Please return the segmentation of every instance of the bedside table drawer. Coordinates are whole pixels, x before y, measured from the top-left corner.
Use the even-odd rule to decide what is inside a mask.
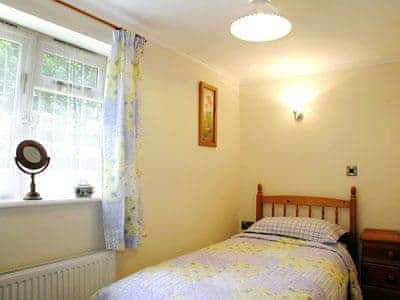
[[[393,265],[393,264],[400,265],[400,247],[397,245],[383,243],[367,242],[363,242],[363,261],[367,262],[380,263],[386,264]]]
[[[377,265],[365,263],[364,262],[362,276],[364,284],[383,287],[396,289],[400,289],[400,268],[396,267]]]
[[[364,300],[396,300],[400,299],[400,292],[395,291],[393,290],[389,290],[382,288],[375,287],[369,286],[363,286]]]

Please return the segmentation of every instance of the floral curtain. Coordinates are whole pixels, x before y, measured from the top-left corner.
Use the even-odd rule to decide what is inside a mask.
[[[124,30],[115,30],[112,52],[109,58],[106,85],[106,94],[103,107],[103,214],[106,248],[112,250],[120,250],[137,247],[141,236],[143,223],[141,205],[141,180],[140,155],[142,135],[141,130],[141,101],[140,88],[141,66],[145,41],[143,38]]]

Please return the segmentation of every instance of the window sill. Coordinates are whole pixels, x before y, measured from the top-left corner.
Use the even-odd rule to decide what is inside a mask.
[[[66,205],[75,204],[92,203],[101,202],[101,198],[83,198],[81,199],[74,199],[52,200],[0,200],[0,208],[6,208],[27,207],[43,206]]]

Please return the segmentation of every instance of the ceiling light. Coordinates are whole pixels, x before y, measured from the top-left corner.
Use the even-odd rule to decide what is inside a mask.
[[[279,15],[275,7],[270,4],[268,0],[249,0],[250,5],[254,6],[254,12],[238,19],[231,24],[231,34],[239,39],[252,42],[261,42],[277,40],[285,36],[291,32],[292,26],[289,20]]]

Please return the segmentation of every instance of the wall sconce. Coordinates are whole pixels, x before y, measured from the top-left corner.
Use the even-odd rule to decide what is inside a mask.
[[[304,110],[305,102],[306,102],[304,99],[300,94],[296,92],[293,96],[293,98],[290,102],[290,108],[292,109],[295,121],[299,122],[303,120],[304,118]]]
[[[294,111],[293,112],[295,121],[299,122],[303,120],[304,118],[304,114],[302,112]]]
[[[295,121],[299,122],[303,120],[304,118],[304,109],[306,105],[311,99],[312,98],[311,89],[306,86],[302,85],[296,85],[298,86],[293,86],[286,90],[284,95],[285,99],[286,100],[288,105],[291,109],[293,113]]]

